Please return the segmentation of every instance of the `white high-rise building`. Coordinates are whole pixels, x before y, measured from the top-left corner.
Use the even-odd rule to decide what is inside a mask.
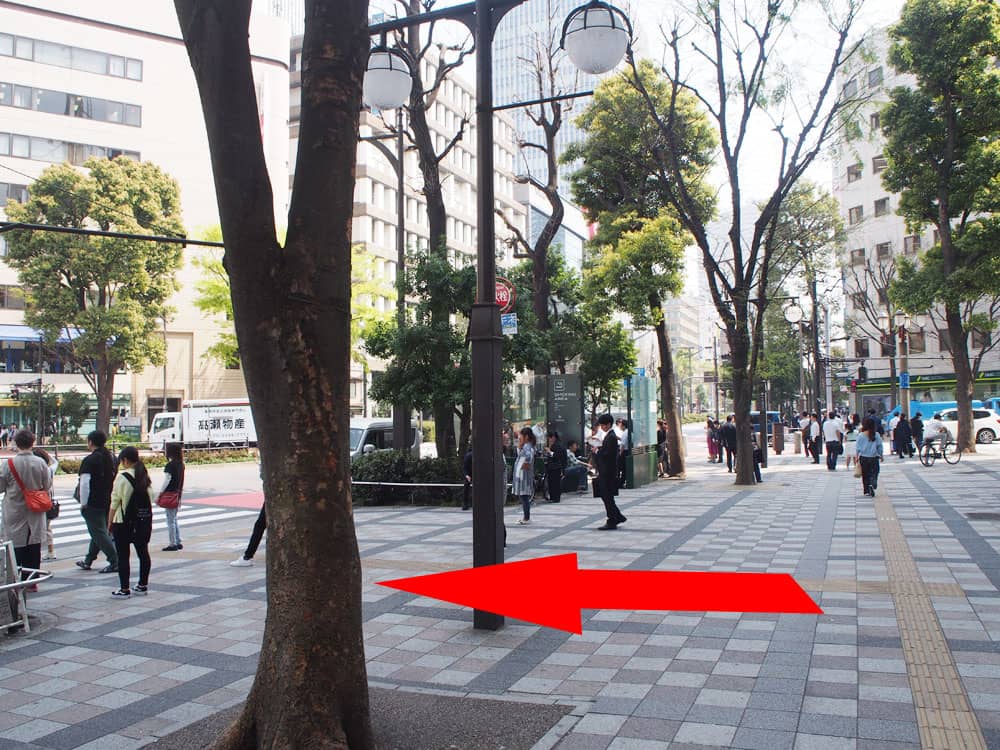
[[[850,95],[860,94],[869,97],[856,119],[860,136],[840,144],[836,154],[833,192],[840,204],[847,233],[846,251],[842,261],[848,357],[858,360],[849,368],[854,374],[862,363],[867,370],[867,382],[858,383],[857,409],[882,411],[894,408],[892,376],[895,348],[879,329],[878,313],[892,314],[895,310],[888,297],[888,284],[895,276],[896,262],[900,257],[918,261],[920,252],[933,247],[937,240],[935,227],[926,226],[918,233],[909,232],[902,217],[897,214],[899,195],[891,193],[882,185],[881,174],[887,166],[883,151],[885,141],[881,131],[881,111],[888,101],[888,92],[899,86],[914,86],[911,76],[897,74],[887,60],[890,43],[885,31],[872,37],[872,57],[867,57],[841,76],[838,85]],[[933,315],[930,324],[922,331],[912,327],[908,339],[911,398],[922,401],[955,400],[955,375],[948,347],[947,331],[938,328],[942,318]],[[976,385],[976,398],[1000,394],[1000,351],[994,350],[984,356],[980,381]],[[972,349],[980,348],[980,334],[972,334]]]
[[[217,205],[201,102],[171,0],[129,1],[35,0],[30,4],[0,4],[0,220],[9,197],[20,201],[30,195],[33,180],[51,165],[66,162],[80,167],[87,158],[124,156],[156,163],[179,182],[183,220],[191,237],[219,223]],[[227,369],[203,355],[227,322],[208,320],[192,305],[200,272],[191,261],[207,251],[188,247],[179,277],[182,289],[169,301],[176,314],[166,322],[167,367],[120,374],[114,387],[117,412],[142,416],[144,426],[152,412],[185,399],[245,395],[242,371]],[[251,20],[250,39],[265,158],[275,186],[288,184],[288,25],[278,19],[256,14]],[[41,378],[58,392],[72,388],[89,393],[82,376],[63,364],[58,351],[44,350],[39,358],[37,333],[23,322],[24,297],[16,272],[2,262],[7,244],[0,233],[0,392],[4,396],[12,385]],[[0,422],[22,422],[16,401],[0,398]],[[287,190],[275,189],[274,213],[280,226],[286,222]]]

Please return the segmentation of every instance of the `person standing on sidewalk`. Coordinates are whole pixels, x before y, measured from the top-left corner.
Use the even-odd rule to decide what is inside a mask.
[[[98,572],[103,573],[115,573],[118,569],[117,551],[108,530],[112,487],[116,472],[114,460],[106,446],[107,436],[103,431],[94,430],[87,436],[87,444],[91,452],[81,463],[79,474],[78,499],[91,541],[84,559],[76,562],[77,567],[89,571],[101,551],[105,554],[108,564]]]
[[[130,578],[130,547],[135,546],[140,565],[138,582],[134,592],[139,595],[148,594],[148,581],[151,568],[151,560],[148,548],[152,527],[152,507],[150,494],[151,480],[135,446],[127,446],[119,454],[119,464],[122,468],[115,481],[112,492],[109,525],[112,530],[118,558],[119,589],[112,593],[113,598],[122,599],[131,597]]]
[[[38,570],[41,565],[41,544],[46,534],[46,512],[33,512],[27,505],[23,490],[45,489],[51,494],[51,474],[45,461],[32,453],[35,437],[28,429],[17,431],[14,437],[15,457],[0,461],[0,492],[5,493],[2,512],[3,539],[13,543],[16,562],[18,567]]]
[[[835,471],[837,462],[839,455],[842,450],[842,442],[844,434],[843,429],[843,424],[841,420],[834,411],[830,411],[822,426],[823,438],[825,442],[827,468],[831,471]]]
[[[821,452],[820,448],[821,442],[821,427],[819,421],[819,417],[818,413],[813,413],[810,418],[809,431],[809,440],[814,464],[819,464],[819,457]]]
[[[547,439],[549,455],[546,465],[546,485],[548,489],[548,498],[550,503],[559,503],[561,499],[562,485],[568,462],[567,451],[560,441],[558,432],[550,429],[547,433]]]
[[[52,517],[50,513],[46,513],[46,538],[47,554],[41,559],[44,561],[56,561],[56,557],[54,547],[54,539],[51,527]],[[46,462],[52,480],[53,480],[59,463],[45,449],[36,446],[32,448],[32,453]],[[54,497],[52,499],[55,511],[58,512],[58,505]],[[52,482],[50,482],[50,487],[52,486]]]
[[[530,507],[535,488],[534,481],[534,465],[536,438],[531,428],[523,427],[519,433],[518,452],[512,479],[512,494],[519,497],[522,503],[523,517],[517,523],[524,525],[530,523]]]
[[[606,432],[603,441],[595,456],[595,463],[597,474],[594,487],[596,496],[601,498],[606,510],[607,520],[598,530],[615,530],[619,524],[623,523],[627,520],[618,507],[614,499],[619,490],[618,473],[619,446],[617,436],[611,427],[613,422],[611,414],[603,414],[598,420],[599,427]]]
[[[183,549],[177,519],[183,489],[185,469],[183,458],[182,443],[166,443],[165,448],[165,456],[168,461],[164,469],[163,483],[158,494],[171,493],[177,493],[177,504],[172,507],[164,507],[168,536],[168,546],[164,547],[161,551],[171,552]]]
[[[466,511],[471,509],[472,476],[473,456],[472,447],[470,447],[463,457],[463,472],[464,478],[463,489],[462,510]]]
[[[896,451],[899,459],[904,459],[904,454],[911,458],[913,457],[912,432],[911,424],[905,414],[901,414],[897,422],[893,433]]]
[[[725,450],[728,470],[731,474],[734,470],[734,466],[738,441],[738,435],[735,423],[735,415],[729,414],[726,419],[726,423],[721,426],[720,430],[720,434],[722,446]]]
[[[253,559],[265,532],[267,527],[266,514],[266,504],[261,507],[258,517],[255,522],[247,548],[243,555],[230,563],[231,567],[249,567],[253,565]]]
[[[874,420],[870,417],[864,420],[861,433],[858,437],[856,444],[857,456],[861,466],[863,491],[866,496],[874,497],[877,486],[881,462],[883,458],[883,444],[881,436],[877,432],[877,428]]]

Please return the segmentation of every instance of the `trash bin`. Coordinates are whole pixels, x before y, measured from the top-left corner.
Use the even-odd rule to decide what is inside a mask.
[[[772,424],[773,440],[773,448],[775,455],[781,455],[784,448],[784,429],[783,425],[775,423],[776,424]]]

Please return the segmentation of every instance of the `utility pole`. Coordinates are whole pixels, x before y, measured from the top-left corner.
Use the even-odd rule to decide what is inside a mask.
[[[823,383],[823,365],[819,345],[819,312],[817,282],[814,277],[810,283],[810,295],[812,303],[812,330],[814,362],[814,391],[813,395],[815,400],[813,412],[819,414],[823,412],[822,401],[824,392]]]

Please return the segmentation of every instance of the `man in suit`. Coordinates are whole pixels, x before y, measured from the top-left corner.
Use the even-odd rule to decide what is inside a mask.
[[[734,469],[734,464],[738,442],[738,435],[735,420],[735,415],[731,414],[727,416],[727,421],[720,429],[722,445],[725,449],[728,468],[730,474]]]
[[[595,481],[595,494],[601,498],[606,509],[607,521],[599,530],[614,530],[620,524],[627,520],[617,506],[614,498],[618,493],[619,484],[618,479],[619,439],[612,428],[613,420],[611,414],[602,414],[598,420],[598,425],[607,432],[601,445],[597,450],[595,463],[598,475]]]

